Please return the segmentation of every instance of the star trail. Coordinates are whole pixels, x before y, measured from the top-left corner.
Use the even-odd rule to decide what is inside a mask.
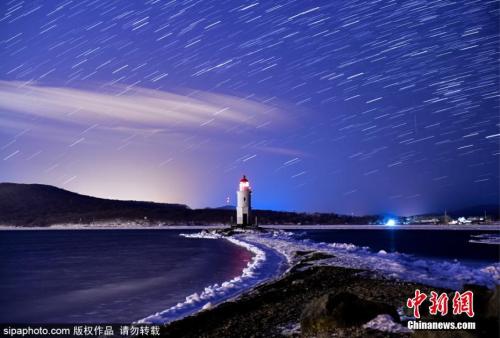
[[[0,181],[50,184],[81,193],[110,198],[149,200],[187,204],[192,207],[223,206],[229,196],[232,205],[238,178],[245,173],[253,184],[255,207],[291,211],[331,211],[350,214],[392,213],[401,215],[437,211],[498,202],[500,164],[499,93],[500,1],[244,1],[12,1],[0,5]]]

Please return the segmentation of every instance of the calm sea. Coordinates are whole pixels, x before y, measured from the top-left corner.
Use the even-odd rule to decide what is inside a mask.
[[[462,230],[458,231],[448,230],[409,230],[393,228],[381,230],[312,230],[302,231],[298,230],[292,231],[300,238],[306,238],[317,242],[338,243],[350,243],[360,246],[367,246],[374,251],[384,250],[388,252],[398,252],[427,258],[453,260],[457,260],[465,264],[486,263],[500,262],[500,246],[496,244],[472,243],[468,241],[475,238],[471,236],[490,234],[500,235],[499,231],[474,231]]]
[[[199,291],[208,285],[225,281],[239,275],[252,256],[247,251],[226,241],[203,239],[189,239],[178,236],[181,231],[169,230],[98,230],[24,231],[0,231],[0,323],[129,323],[170,307],[184,300],[186,296]]]

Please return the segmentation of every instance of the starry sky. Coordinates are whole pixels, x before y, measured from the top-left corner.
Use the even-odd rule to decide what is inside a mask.
[[[106,1],[94,0],[34,1],[4,0],[0,6],[0,181],[49,184],[84,194],[109,198],[181,203],[194,207],[218,207],[233,202],[240,175],[246,174],[252,184],[255,208],[296,211],[330,211],[349,214],[388,213],[406,215],[499,202],[499,13],[500,1],[389,1],[206,1]]]

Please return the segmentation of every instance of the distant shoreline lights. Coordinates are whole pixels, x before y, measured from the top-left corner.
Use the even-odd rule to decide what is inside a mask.
[[[385,224],[387,226],[396,226],[397,224],[395,219],[388,219]]]

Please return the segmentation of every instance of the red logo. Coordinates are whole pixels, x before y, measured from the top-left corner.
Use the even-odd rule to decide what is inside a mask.
[[[474,317],[473,302],[473,291],[466,291],[462,293],[456,291],[452,301],[453,311],[453,315],[459,315],[463,313],[467,314],[470,318]],[[446,293],[439,294],[435,291],[431,291],[429,300],[431,304],[429,307],[429,313],[432,315],[437,315],[438,313],[442,316],[445,316],[448,312],[448,306],[449,298]],[[428,297],[425,293],[421,293],[420,289],[416,289],[414,298],[408,298],[406,304],[408,308],[413,309],[413,316],[416,318],[420,318],[420,307],[422,304]]]
[[[457,290],[454,297],[453,298],[453,314],[456,315],[460,314],[465,313],[471,318],[474,317],[473,304],[473,292],[471,291],[467,291],[460,294]]]
[[[448,312],[448,302],[449,298],[446,293],[442,293],[438,298],[438,294],[434,291],[431,291],[431,295],[430,299],[429,299],[432,304],[429,308],[429,312],[431,315],[435,315],[439,312],[441,316],[445,316]]]
[[[409,298],[407,301],[407,307],[409,308],[413,308],[415,318],[420,318],[420,314],[419,309],[420,306],[424,301],[427,297],[427,295],[423,293],[421,293],[419,289],[415,289],[415,297],[413,298]]]

